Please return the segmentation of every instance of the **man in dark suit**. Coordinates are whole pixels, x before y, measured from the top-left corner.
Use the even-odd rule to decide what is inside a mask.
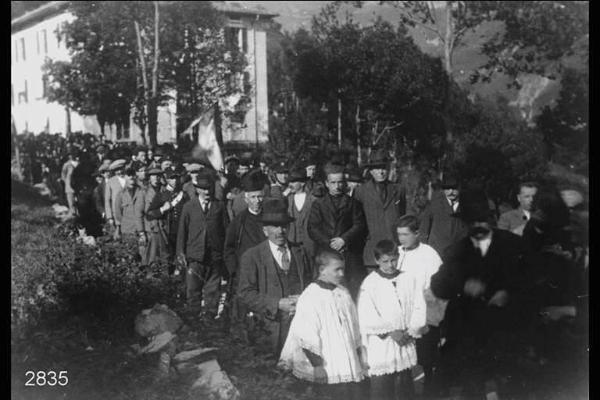
[[[443,376],[450,382],[455,382],[457,377],[465,389],[472,390],[481,395],[485,386],[488,396],[497,391],[493,378],[498,372],[499,364],[496,357],[514,347],[510,345],[511,335],[507,332],[514,331],[520,324],[522,302],[527,284],[524,278],[527,274],[524,270],[523,258],[525,253],[521,238],[507,231],[492,228],[493,218],[484,196],[477,200],[472,200],[463,205],[463,215],[468,224],[468,236],[449,247],[443,264],[438,272],[431,277],[431,291],[439,298],[449,300],[445,318],[447,330],[446,337],[447,341],[442,350],[442,362]],[[451,373],[459,376],[450,377]]]
[[[268,238],[258,245],[249,249],[243,254],[240,264],[240,280],[238,292],[241,302],[247,306],[250,311],[257,314],[264,326],[266,335],[262,338],[278,357],[285,341],[294,312],[297,299],[306,286],[310,283],[312,276],[312,268],[309,257],[304,248],[295,244],[288,242],[287,237],[288,224],[294,220],[288,215],[286,203],[281,199],[269,199],[265,204],[261,219],[263,226],[263,234]]]
[[[186,298],[188,307],[195,310],[199,305],[202,309],[202,313],[214,318],[217,312],[221,278],[224,272],[223,249],[222,244],[225,238],[225,230],[229,222],[227,213],[223,203],[214,199],[214,182],[207,173],[201,173],[194,183],[197,195],[193,197],[183,206],[177,237],[177,248],[176,253],[181,263],[187,266],[185,281],[186,287]]]
[[[377,265],[375,261],[373,251],[375,244],[382,240],[393,240],[393,224],[406,213],[406,193],[400,184],[393,183],[388,180],[389,172],[389,160],[384,151],[377,151],[366,166],[373,179],[357,188],[354,193],[354,198],[360,202],[363,208],[368,228],[368,235],[363,254],[363,259],[365,266],[375,269]]]
[[[366,274],[366,270],[363,265],[362,258],[366,225],[364,213],[361,205],[354,199],[345,194],[345,179],[343,165],[330,163],[325,166],[327,194],[313,202],[308,224],[308,234],[318,247],[330,248],[345,255],[348,287],[352,294],[356,295],[361,282]]]
[[[442,192],[433,195],[431,202],[423,212],[421,216],[420,229],[422,241],[434,248],[443,259],[446,248],[464,238],[467,234],[468,229],[466,224],[461,216],[460,193],[460,186],[458,180],[452,176],[445,176],[442,185]]]

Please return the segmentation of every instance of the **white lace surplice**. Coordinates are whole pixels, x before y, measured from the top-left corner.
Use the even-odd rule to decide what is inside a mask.
[[[304,291],[298,300],[295,315],[290,327],[289,333],[281,354],[279,362],[280,367],[291,370],[296,377],[313,382],[332,384],[350,382],[358,382],[364,379],[364,372],[356,349],[361,346],[361,341],[356,308],[348,291],[341,286],[331,290],[324,289],[312,282]],[[327,373],[327,382],[320,382],[315,378],[314,369],[304,353],[302,347],[320,356],[324,361],[324,368]]]
[[[358,314],[363,344],[366,348],[366,358],[369,366],[368,375],[376,376],[398,372],[413,367],[417,362],[416,349],[414,341],[401,347],[389,335],[382,339],[377,335],[388,333],[395,330],[407,330],[409,334],[415,338],[420,337],[419,331],[426,325],[426,307],[421,280],[414,274],[410,272],[404,272],[391,279],[384,278],[374,271],[366,277],[362,284],[358,300]]]

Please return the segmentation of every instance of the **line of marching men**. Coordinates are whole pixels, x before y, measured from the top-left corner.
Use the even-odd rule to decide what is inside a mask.
[[[417,363],[424,368],[425,394],[434,396],[455,386],[468,392],[492,398],[499,397],[498,376],[514,370],[514,352],[541,362],[555,353],[563,330],[582,332],[587,316],[587,223],[581,208],[581,190],[564,186],[561,192],[540,189],[533,181],[519,184],[518,208],[502,215],[497,223],[482,192],[463,190],[457,177],[447,176],[421,216],[406,215],[406,193],[401,183],[389,182],[390,161],[386,153],[378,150],[364,167],[370,179],[364,184],[362,175],[334,162],[325,163],[322,182],[316,179],[317,160],[307,159],[291,170],[284,161],[270,165],[228,157],[224,174],[192,159],[180,166],[166,154],[105,159],[92,175],[98,181],[88,197],[108,224],[114,239],[136,239],[143,265],[161,261],[170,266],[170,274],[184,273],[187,307],[206,318],[222,317],[225,294],[231,319],[253,317],[251,340],[271,348],[282,367],[291,370],[296,377],[317,384],[317,390],[353,398],[364,398],[368,389],[372,398],[393,398],[397,395],[414,396],[410,371]],[[515,386],[526,384],[527,376]],[[85,194],[77,197],[85,203]]]

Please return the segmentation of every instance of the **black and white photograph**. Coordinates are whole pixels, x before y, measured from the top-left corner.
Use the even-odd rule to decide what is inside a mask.
[[[13,400],[584,400],[590,399],[589,226],[589,1],[11,1],[11,189],[10,216],[11,254],[10,395]]]

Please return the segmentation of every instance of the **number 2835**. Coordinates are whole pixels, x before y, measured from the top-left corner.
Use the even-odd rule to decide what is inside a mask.
[[[28,371],[25,373],[27,380],[24,386],[66,386],[69,382],[67,374],[67,371],[59,371],[58,373],[54,371],[38,371],[36,372],[32,371]]]

